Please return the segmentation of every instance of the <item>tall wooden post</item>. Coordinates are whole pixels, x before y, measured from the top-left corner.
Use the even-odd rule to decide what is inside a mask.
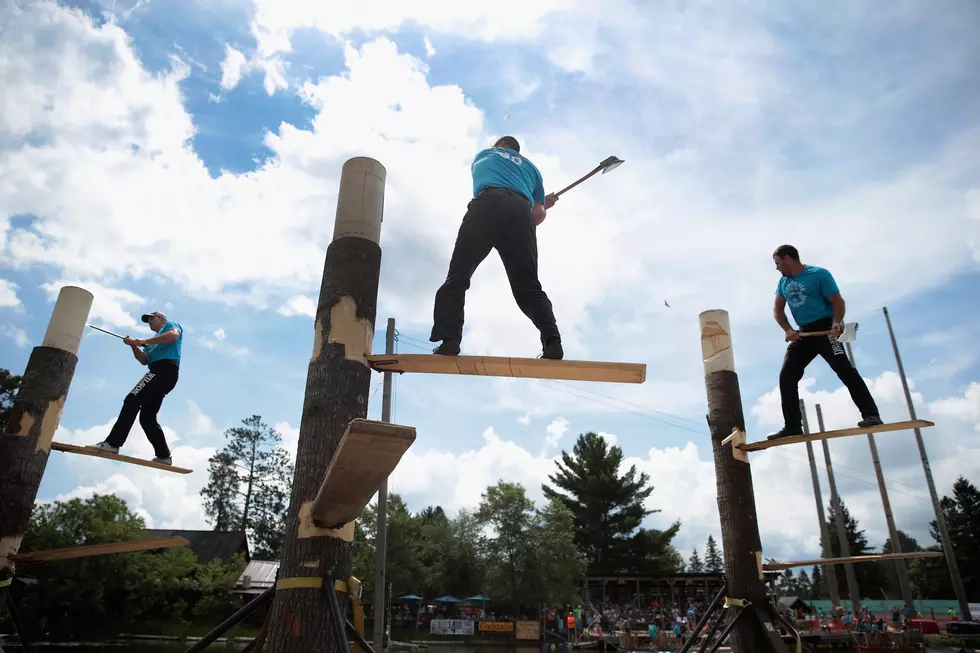
[[[268,618],[268,635],[262,651],[266,653],[343,653],[335,633],[344,627],[332,618],[328,592],[333,592],[333,578],[347,579],[351,573],[353,522],[335,530],[317,527],[310,516],[312,504],[330,462],[350,421],[367,416],[371,373],[364,355],[370,354],[374,332],[381,259],[380,239],[386,170],[377,160],[358,156],[347,161],[342,169],[333,240],[327,250],[315,322],[313,350],[309,366],[296,458],[295,471],[274,600]]]
[[[822,558],[830,558],[834,557],[830,541],[829,532],[823,507],[822,498],[814,452],[811,441],[806,441],[806,446],[815,498],[821,536],[822,552]],[[834,565],[822,565],[823,578],[827,584],[831,602],[834,607],[840,607],[840,599],[838,583]],[[800,408],[802,419],[802,426],[805,434],[809,434],[808,420],[804,401],[800,398]]]
[[[747,600],[758,606],[768,605],[761,564],[762,552],[750,467],[745,456],[741,461],[734,456],[734,447],[725,446],[720,443],[736,429],[744,432],[745,425],[738,381],[735,371],[728,313],[723,310],[708,310],[699,315],[703,361],[709,413],[708,417],[716,474],[717,496],[728,590],[727,597]],[[733,652],[738,653],[753,653],[769,650],[769,640],[757,619],[739,618],[733,633]]]
[[[383,653],[386,649],[384,637],[389,613],[387,606],[386,595],[387,506],[388,482],[386,478],[379,487],[377,509],[377,525],[375,543],[375,580],[374,599],[373,646],[375,653]],[[383,372],[382,404],[382,421],[391,422],[392,382],[392,372]],[[387,322],[385,354],[394,354],[395,328],[395,318],[389,317]]]
[[[73,286],[66,286],[61,289],[41,345],[34,348],[29,359],[4,432],[0,437],[0,606],[3,606],[14,572],[14,563],[7,558],[9,553],[17,553],[26,530],[46,465],[53,436],[58,427],[78,359],[78,350],[94,296],[89,291]]]

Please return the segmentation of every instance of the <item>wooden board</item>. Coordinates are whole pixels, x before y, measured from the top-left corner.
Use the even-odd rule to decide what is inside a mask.
[[[432,374],[449,374],[587,381],[619,383],[643,383],[645,379],[646,364],[607,362],[483,356],[448,356],[433,354],[384,354],[365,356],[372,368],[381,372],[401,372]]]
[[[795,567],[833,565],[900,559],[934,557],[940,557],[945,555],[941,552],[922,551],[903,553],[880,554],[835,558],[820,559],[791,562],[763,564],[763,569],[767,571],[785,570]]]
[[[17,563],[26,563],[47,562],[117,553],[168,548],[178,546],[188,546],[189,540],[179,536],[145,539],[83,546],[54,549],[17,554],[9,554],[8,558]]]
[[[822,440],[871,433],[905,430],[935,426],[933,422],[925,420],[910,420],[862,428],[858,427],[814,433],[807,435],[790,436],[771,440],[759,441],[742,445],[738,447],[744,451],[758,451],[773,447],[818,440]]]
[[[377,492],[382,482],[392,473],[404,454],[416,439],[415,428],[359,418],[351,421],[326,472],[311,509],[311,518],[316,527],[335,529],[355,520]]]
[[[55,442],[51,442],[51,449],[66,452],[93,456],[117,461],[127,463],[140,465],[182,474],[191,474],[193,470],[166,464],[153,462],[154,461],[118,454],[114,454],[96,449],[63,443]]]

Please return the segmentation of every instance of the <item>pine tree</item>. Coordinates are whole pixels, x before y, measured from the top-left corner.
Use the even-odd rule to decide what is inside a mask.
[[[881,596],[881,592],[888,584],[883,574],[880,566],[873,564],[854,564],[854,571],[859,590],[862,596]],[[852,517],[847,509],[846,504],[841,500],[840,505],[851,556],[869,555],[875,553],[874,549],[870,546],[863,530],[859,529],[857,520]],[[831,501],[828,508],[827,519],[830,542],[833,557],[842,557],[840,545],[836,527],[834,503]],[[841,589],[842,595],[846,592],[843,585]]]
[[[812,594],[811,581],[805,569],[801,569],[798,573],[797,580],[797,593],[809,600],[812,600]]]
[[[829,596],[829,592],[826,587],[821,568],[818,566],[814,566],[812,571],[811,580],[811,588],[812,594],[811,598],[814,600],[821,600],[825,599]]]
[[[980,553],[976,544],[980,539],[980,490],[961,475],[953,484],[953,496],[943,496],[940,502],[968,601],[980,602]],[[921,596],[930,597],[940,596],[953,597],[954,593],[947,565],[944,558],[924,558],[909,562],[910,578]],[[925,549],[932,551],[943,551],[937,521],[930,520],[930,532],[935,544]]]
[[[5,428],[9,412],[11,410],[22,380],[21,376],[11,374],[9,370],[0,368],[0,433]]]
[[[723,561],[713,536],[709,534],[706,545],[705,570],[711,573],[722,573],[724,566]]]
[[[691,573],[704,573],[704,565],[696,549],[694,549],[688,563],[688,571]]]

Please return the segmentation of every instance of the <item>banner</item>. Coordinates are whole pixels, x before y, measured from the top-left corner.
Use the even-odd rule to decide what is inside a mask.
[[[445,635],[474,635],[474,622],[471,620],[451,620],[435,619],[430,622],[430,634]]]
[[[514,628],[514,622],[497,622],[481,621],[479,624],[479,630],[483,632],[513,632]]]
[[[540,640],[540,621],[518,621],[516,629],[516,640]]]

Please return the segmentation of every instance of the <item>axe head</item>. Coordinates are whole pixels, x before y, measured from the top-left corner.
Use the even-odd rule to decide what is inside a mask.
[[[859,325],[856,321],[852,323],[845,323],[843,333],[836,339],[842,343],[847,343],[855,340]]]

